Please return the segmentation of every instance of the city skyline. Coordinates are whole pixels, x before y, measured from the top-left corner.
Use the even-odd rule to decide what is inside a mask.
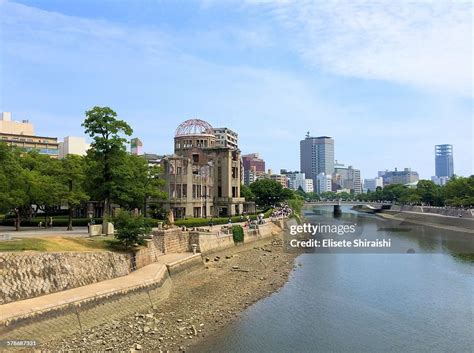
[[[239,3],[232,9],[212,1],[189,2],[184,5],[166,3],[152,5],[147,2],[100,3],[81,1],[75,5],[52,1],[1,1],[3,39],[0,111],[11,111],[15,120],[30,119],[40,135],[63,137],[68,135],[84,136],[81,125],[86,110],[95,105],[108,105],[135,128],[134,135],[143,141],[143,152],[167,154],[174,150],[171,142],[175,126],[185,120],[196,117],[208,121],[213,127],[227,127],[237,132],[243,154],[259,152],[270,170],[299,170],[299,142],[308,130],[314,136],[328,135],[335,139],[335,159],[361,170],[362,178],[374,178],[379,170],[410,167],[420,173],[420,178],[428,179],[435,174],[433,148],[438,144],[454,145],[455,175],[472,175],[472,66],[472,47],[469,36],[471,4],[390,5],[388,10],[375,4],[346,5],[305,3],[301,8],[286,4]],[[357,21],[348,21],[363,8],[372,10],[361,14],[368,28]],[[308,29],[305,33],[292,26],[288,19],[293,18]],[[336,18],[348,20],[341,28],[344,36],[336,31]],[[393,15],[393,9],[406,15],[405,20]],[[392,28],[400,29],[395,38],[390,37]],[[416,46],[424,39],[421,50]]]

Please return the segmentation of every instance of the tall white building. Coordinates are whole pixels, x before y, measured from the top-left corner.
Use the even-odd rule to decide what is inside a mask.
[[[314,184],[312,179],[305,179],[304,182],[303,191],[307,193],[314,192]]]
[[[332,179],[331,175],[327,175],[324,173],[319,173],[317,177],[317,193],[320,194],[324,192],[332,191]]]
[[[432,176],[431,179],[436,185],[442,186],[446,184],[450,179],[450,177],[446,176]]]
[[[230,129],[226,128],[215,128],[214,127],[213,132],[216,138],[216,147],[238,149],[238,134]]]
[[[301,187],[303,191],[307,193],[310,192],[314,192],[314,187],[313,180],[311,179],[306,179],[306,177],[305,173],[295,172],[290,172],[286,174],[288,178],[288,186],[290,189],[297,190]]]
[[[383,178],[381,177],[375,177],[377,178],[368,179],[364,179],[364,189],[367,191],[376,191],[377,187],[379,187],[383,188]]]
[[[65,158],[68,154],[84,156],[87,152],[90,147],[90,145],[86,142],[84,137],[65,136],[63,142],[59,142],[59,153],[58,155],[59,159]]]

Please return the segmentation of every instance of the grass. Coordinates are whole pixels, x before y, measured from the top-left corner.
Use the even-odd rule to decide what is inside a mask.
[[[9,251],[39,251],[52,252],[75,251],[81,252],[90,251],[124,251],[124,250],[118,240],[110,237],[100,236],[99,237],[85,238],[59,237],[31,238],[17,238],[10,240],[0,242],[0,252]]]

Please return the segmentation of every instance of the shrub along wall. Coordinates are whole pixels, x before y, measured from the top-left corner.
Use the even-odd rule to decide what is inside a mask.
[[[232,227],[232,231],[233,239],[235,243],[240,243],[244,242],[244,231],[241,225],[235,225],[233,226]]]
[[[232,217],[223,217],[206,219],[204,218],[196,218],[180,219],[175,221],[175,225],[180,226],[193,227],[197,227],[208,226],[211,221],[213,225],[227,224],[230,218],[233,223],[241,222],[241,216],[234,216]],[[274,209],[271,208],[264,212],[264,218],[268,218]],[[250,219],[253,220],[257,219],[258,215],[249,215]],[[244,216],[244,220],[247,218]]]

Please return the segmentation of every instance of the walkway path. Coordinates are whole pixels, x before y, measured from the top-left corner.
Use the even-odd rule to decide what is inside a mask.
[[[109,280],[67,290],[38,297],[0,305],[0,322],[16,317],[21,317],[31,313],[46,310],[55,307],[107,294],[118,292],[147,284],[158,282],[166,275],[167,269],[166,265],[170,264],[197,256],[202,256],[199,254],[194,255],[191,253],[179,253],[175,254],[169,254],[160,256],[156,262],[130,273],[129,275],[116,278]]]
[[[10,234],[12,238],[35,237],[55,237],[59,236],[70,237],[84,237],[88,236],[88,227],[74,227],[74,231],[67,231],[65,227],[56,227],[44,229],[45,228],[31,227],[22,227],[20,231],[15,231],[14,227],[0,226],[0,234]]]

